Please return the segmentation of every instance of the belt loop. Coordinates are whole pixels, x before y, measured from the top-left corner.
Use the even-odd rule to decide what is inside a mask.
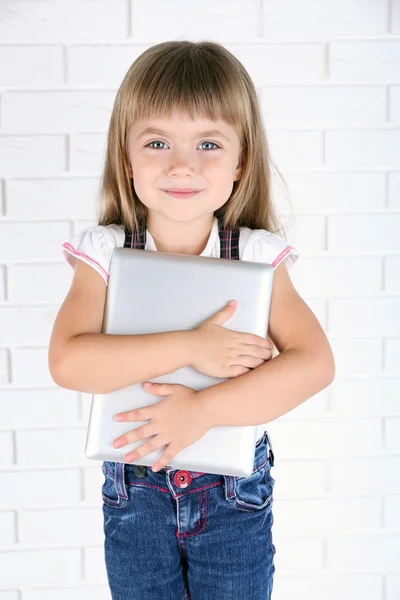
[[[125,463],[117,462],[115,464],[115,486],[118,496],[120,502],[122,498],[125,502],[127,498],[127,492],[125,480]]]
[[[273,447],[272,442],[270,436],[267,431],[266,429],[265,431],[265,438],[267,441],[271,450],[273,450]]]
[[[274,467],[274,455],[273,448],[272,444],[271,439],[266,429],[265,432],[265,438],[268,443],[270,449],[269,452],[269,460],[272,468],[273,465]]]
[[[235,492],[235,476],[223,475],[224,481],[224,486],[225,496],[227,500],[228,500],[234,496]]]

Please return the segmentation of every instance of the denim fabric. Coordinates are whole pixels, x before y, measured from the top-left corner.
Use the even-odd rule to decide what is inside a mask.
[[[270,600],[273,584],[275,548],[272,537],[273,516],[272,512],[274,479],[270,473],[274,463],[274,456],[267,431],[256,443],[253,474],[245,478],[188,471],[192,479],[186,487],[179,487],[175,474],[180,472],[167,467],[154,474],[149,467],[144,467],[143,476],[137,476],[134,465],[104,461],[102,466],[104,477],[102,491],[105,541],[104,545],[107,576],[113,600]]]

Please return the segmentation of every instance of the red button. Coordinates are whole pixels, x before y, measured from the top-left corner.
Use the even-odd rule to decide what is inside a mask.
[[[174,481],[176,485],[180,488],[185,488],[189,486],[192,480],[192,478],[189,472],[185,470],[179,470],[174,476]]]

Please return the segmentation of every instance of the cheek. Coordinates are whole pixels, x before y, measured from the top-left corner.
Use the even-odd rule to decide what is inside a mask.
[[[233,173],[232,164],[228,161],[223,161],[218,161],[210,162],[207,164],[203,165],[202,170],[203,175],[212,183],[214,187],[220,190],[225,190],[233,186]]]
[[[225,156],[217,156],[207,157],[207,156],[201,159],[201,167],[203,171],[211,174],[215,174],[217,176],[224,177],[228,176],[229,178],[233,172],[232,161]]]
[[[136,166],[137,169],[146,171],[151,170],[162,164],[162,158],[158,156],[153,153],[141,153],[136,155],[133,162]]]
[[[136,168],[141,169],[146,169],[153,168],[154,166],[162,164],[165,160],[167,153],[160,150],[153,150],[149,148],[138,147],[132,150],[131,157],[133,164],[136,164]]]
[[[151,157],[144,157],[142,156],[137,158],[133,165],[133,176],[135,189],[139,195],[155,185],[162,169],[162,165],[160,165],[160,161]]]

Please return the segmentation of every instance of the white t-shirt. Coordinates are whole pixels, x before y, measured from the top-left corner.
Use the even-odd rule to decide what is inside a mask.
[[[96,225],[83,230],[67,241],[62,244],[63,256],[73,269],[77,258],[92,266],[103,278],[106,284],[108,283],[110,262],[113,249],[117,247],[123,247],[125,240],[125,230],[123,225],[112,224],[107,226]],[[252,230],[246,227],[241,227],[239,241],[239,260],[262,262],[273,265],[274,269],[284,261],[289,270],[296,263],[299,257],[298,251],[283,238],[264,229],[258,229]],[[200,256],[213,257],[220,257],[220,240],[218,230],[218,218],[214,217],[213,226],[206,246]],[[158,251],[150,232],[146,229],[146,239],[145,250]],[[263,434],[266,426],[258,425],[258,438]]]

